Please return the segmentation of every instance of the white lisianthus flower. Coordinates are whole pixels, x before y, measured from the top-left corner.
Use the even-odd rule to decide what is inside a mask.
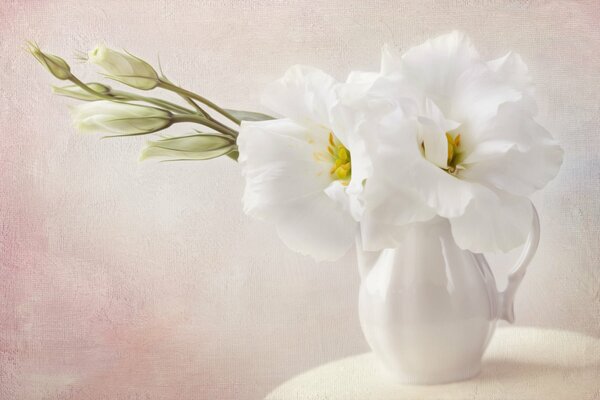
[[[88,53],[88,61],[99,66],[106,72],[108,77],[115,80],[135,88],[142,90],[149,90],[155,88],[159,82],[159,76],[153,67],[145,61],[130,54],[116,51],[109,48],[103,45],[99,45]]]
[[[289,69],[282,78],[269,86],[263,95],[262,102],[267,108],[284,117],[278,119],[254,122],[243,120],[237,142],[239,149],[239,160],[246,183],[243,202],[245,212],[250,215],[274,223],[280,237],[288,247],[300,253],[313,256],[316,260],[331,260],[342,257],[353,244],[358,225],[353,216],[359,214],[360,210],[351,191],[359,192],[361,187],[354,182],[362,176],[361,168],[365,164],[353,148],[354,141],[348,135],[343,121],[335,121],[331,114],[337,102],[336,88],[338,84],[332,77],[314,68],[296,66]]]
[[[94,132],[111,133],[117,135],[131,135],[151,133],[166,128],[172,124],[172,114],[165,110],[153,107],[108,101],[94,101],[76,106],[72,108],[72,114],[75,127],[82,133]]]
[[[373,109],[378,118],[366,118],[360,125],[361,136],[371,138],[369,148],[373,160],[372,175],[367,182],[362,197],[366,207],[362,229],[369,232],[374,221],[389,227],[390,231],[362,238],[366,250],[397,245],[398,237],[393,228],[439,216],[449,219],[457,245],[475,252],[507,251],[523,243],[531,227],[532,209],[527,196],[545,186],[557,173],[562,162],[562,149],[546,130],[534,120],[536,109],[527,68],[519,56],[511,53],[499,59],[488,62],[482,60],[468,38],[462,33],[452,32],[410,49],[402,57],[384,46],[381,73],[357,73],[352,75],[343,91],[343,106],[357,110]]]

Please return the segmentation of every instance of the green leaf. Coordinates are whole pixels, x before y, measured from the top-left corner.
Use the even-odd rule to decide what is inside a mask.
[[[256,121],[271,120],[276,118],[265,114],[254,112],[235,110],[228,109],[224,110],[236,118],[243,121]]]
[[[153,159],[159,158],[167,161],[182,160],[205,160],[215,158],[236,151],[237,147],[232,139],[224,136],[209,134],[198,134],[188,136],[168,138],[156,141],[149,141],[141,153],[140,160]]]

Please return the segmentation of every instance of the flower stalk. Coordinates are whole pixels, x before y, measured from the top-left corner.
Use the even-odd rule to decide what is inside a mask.
[[[174,115],[172,118],[173,123],[189,122],[198,124],[203,125],[223,134],[235,139],[237,135],[230,129],[217,122],[212,121],[200,115],[194,114],[186,114],[184,115]]]
[[[157,86],[158,87],[174,92],[184,97],[196,100],[201,103],[209,107],[222,115],[239,126],[242,122],[237,118],[228,112],[209,100],[195,93],[180,87],[169,82],[165,80],[161,79]]]

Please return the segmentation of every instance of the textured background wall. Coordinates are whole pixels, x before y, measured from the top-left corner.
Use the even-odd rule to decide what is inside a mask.
[[[86,50],[101,42],[126,49],[155,62],[159,53],[164,71],[172,79],[232,108],[256,109],[261,88],[295,62],[318,66],[343,79],[350,69],[376,69],[384,41],[405,48],[457,27],[471,35],[483,55],[494,58],[513,48],[528,62],[537,86],[541,121],[562,141],[567,154],[560,176],[535,198],[544,225],[540,248],[516,302],[518,324],[562,328],[600,335],[600,32],[599,2],[471,1],[432,2],[360,1],[299,2],[289,1],[2,1],[0,11],[0,399],[255,399],[296,373],[332,359],[365,351],[356,311],[358,276],[352,254],[335,263],[317,264],[284,248],[269,225],[246,218],[241,211],[242,182],[237,165],[226,159],[202,163],[141,164],[136,161],[143,139],[106,140],[74,134],[66,108],[67,100],[50,95],[51,77],[23,51],[25,39],[36,39],[46,50],[72,58],[73,50]],[[514,254],[495,258],[500,281]],[[97,77],[80,64],[74,70],[88,81]]]

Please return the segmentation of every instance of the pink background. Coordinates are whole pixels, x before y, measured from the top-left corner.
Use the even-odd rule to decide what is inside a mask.
[[[542,245],[520,290],[516,305],[518,324],[569,329],[600,336],[600,205],[600,7],[597,1],[417,1],[276,1],[2,1],[0,7],[0,331],[0,399],[256,399],[295,374],[330,360],[367,350],[356,316],[358,277],[352,253],[336,263],[317,264],[284,248],[271,227],[244,216],[240,205],[243,183],[237,165],[226,158],[204,163],[137,163],[137,156],[144,139],[104,140],[74,133],[66,106],[73,103],[50,94],[49,85],[57,83],[24,51],[25,39],[34,39],[46,50],[72,60],[75,49],[86,51],[100,42],[126,49],[156,64],[158,54],[165,72],[173,80],[231,108],[256,109],[261,88],[295,62],[320,67],[343,79],[350,69],[377,69],[380,46],[386,42],[405,48],[455,28],[467,31],[485,57],[498,57],[510,49],[519,52],[531,68],[538,91],[540,120],[561,140],[566,152],[564,167],[556,180],[534,198],[542,219]],[[514,254],[493,257],[500,283]],[[92,69],[75,63],[72,68],[86,81],[99,79]]]

